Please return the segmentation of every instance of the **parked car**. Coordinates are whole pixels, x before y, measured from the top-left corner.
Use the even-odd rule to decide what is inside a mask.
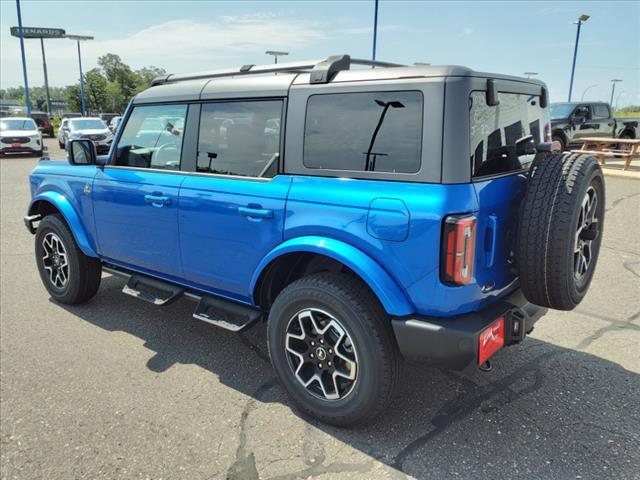
[[[47,134],[50,138],[54,138],[54,129],[49,116],[46,112],[31,112],[31,118],[33,119],[43,135]]]
[[[123,117],[121,116],[117,116],[112,118],[108,124],[108,127],[111,132],[115,134],[116,131],[121,122]]]
[[[31,153],[41,157],[43,150],[42,135],[36,124],[31,118],[25,117],[6,117],[0,119],[0,155],[4,155],[8,153]]]
[[[82,113],[76,112],[69,112],[63,114],[62,119],[76,118],[83,117]]]
[[[70,140],[81,139],[86,139],[91,140],[99,153],[107,153],[113,140],[113,135],[101,119],[88,117],[63,119],[58,133],[58,142],[61,149],[65,149]]]
[[[596,137],[630,139],[638,138],[638,120],[618,119],[613,117],[611,106],[604,102],[568,102],[566,103],[555,103],[551,105],[551,120],[553,140],[560,143],[562,150],[570,148],[576,148],[582,145],[581,138]]]
[[[115,117],[120,116],[120,114],[118,113],[100,113],[99,118],[107,125],[109,125],[111,120]]]
[[[404,356],[452,369],[485,367],[501,348],[520,343],[549,308],[571,310],[585,297],[596,266],[605,212],[604,178],[595,157],[559,154],[551,141],[547,86],[538,80],[477,72],[458,66],[408,66],[352,59],[346,54],[321,61],[258,66],[200,74],[161,77],[131,101],[109,156],[97,156],[91,140],[71,140],[68,161],[42,161],[30,175],[32,197],[24,222],[35,237],[37,267],[48,293],[61,304],[88,302],[98,291],[103,270],[127,278],[123,293],[162,307],[182,297],[197,301],[193,317],[234,333],[241,331],[266,320],[269,357],[282,386],[301,409],[330,424],[345,425],[372,420],[389,408]],[[380,67],[351,69],[351,64]]]

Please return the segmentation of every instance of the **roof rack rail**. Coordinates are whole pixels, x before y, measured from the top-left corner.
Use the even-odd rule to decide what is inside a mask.
[[[167,74],[156,77],[151,81],[151,87],[171,82],[235,76],[241,75],[260,74],[283,72],[292,73],[311,72],[311,83],[329,83],[338,71],[350,69],[351,64],[375,67],[402,67],[406,65],[387,62],[373,61],[361,59],[352,59],[348,54],[329,57],[321,61],[314,61],[292,62],[279,64],[259,65],[247,64],[238,69],[218,70],[182,75]]]

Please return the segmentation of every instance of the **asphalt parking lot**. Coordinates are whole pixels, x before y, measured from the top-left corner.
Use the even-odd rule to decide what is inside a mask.
[[[33,239],[21,223],[29,198],[27,177],[36,162],[35,158],[0,158],[1,198],[0,442],[2,479],[289,479],[466,478],[625,479],[640,477],[640,180],[607,177],[607,216],[601,259],[589,295],[575,312],[550,312],[523,344],[498,352],[491,373],[445,371],[409,364],[392,410],[374,424],[354,429],[331,428],[302,416],[291,405],[276,381],[266,354],[264,327],[237,336],[191,318],[194,304],[185,299],[162,309],[121,294],[122,280],[105,274],[100,292],[89,304],[71,307],[53,304],[40,282],[33,258]],[[53,156],[61,155],[54,139],[46,141]]]

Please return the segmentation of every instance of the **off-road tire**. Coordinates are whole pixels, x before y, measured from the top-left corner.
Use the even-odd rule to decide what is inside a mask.
[[[588,290],[596,265],[603,232],[605,193],[603,172],[595,157],[571,153],[538,155],[530,169],[526,193],[520,208],[517,256],[521,287],[527,299],[535,304],[559,310],[571,310],[579,304]],[[595,222],[584,232],[589,238],[594,236],[590,244],[590,262],[587,270],[578,278],[576,274],[576,248],[578,235],[577,230],[584,198],[591,193],[595,194],[597,201],[594,211]]]
[[[558,142],[560,146],[560,152],[564,152],[566,148],[566,143],[563,137],[558,135],[554,135],[552,138],[553,143],[554,142]]]
[[[268,347],[272,364],[283,387],[302,411],[324,422],[339,426],[345,426],[370,421],[382,413],[389,404],[400,376],[402,361],[388,316],[371,291],[358,279],[350,275],[324,272],[304,277],[288,285],[277,297],[271,308],[268,321]],[[324,310],[339,320],[351,338],[357,354],[357,376],[351,391],[344,397],[332,400],[321,399],[312,395],[296,377],[287,357],[285,334],[287,326],[296,313],[308,308]]]
[[[39,224],[35,237],[35,251],[37,267],[42,281],[49,294],[57,301],[64,304],[76,304],[83,303],[91,299],[98,291],[101,279],[101,264],[98,259],[85,255],[78,246],[64,219],[58,214],[53,214],[45,217]],[[43,258],[46,254],[43,242],[48,233],[52,233],[60,239],[67,254],[68,270],[68,279],[65,285],[61,287],[54,285],[50,277],[50,273],[46,270]]]

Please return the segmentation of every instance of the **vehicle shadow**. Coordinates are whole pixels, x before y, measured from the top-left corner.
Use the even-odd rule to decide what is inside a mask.
[[[271,475],[254,446],[267,441],[248,425],[246,419],[264,404],[279,403],[289,406],[308,426],[304,435],[316,433],[314,442],[321,445],[328,435],[367,455],[369,461],[359,464],[337,463],[324,454],[311,458],[303,452],[304,467],[281,478],[307,478],[326,474],[329,479],[341,473],[356,472],[373,477],[374,459],[392,468],[378,474],[386,478],[405,478],[404,474],[420,478],[617,478],[630,477],[637,465],[640,440],[640,416],[639,412],[640,376],[602,358],[530,338],[521,345],[503,350],[496,355],[493,372],[483,373],[478,371],[454,372],[408,364],[396,398],[388,413],[372,424],[356,428],[342,429],[324,425],[297,412],[277,383],[268,359],[264,326],[258,326],[244,334],[232,334],[191,318],[195,304],[184,299],[162,309],[121,294],[123,280],[105,275],[99,294],[86,305],[63,307],[84,320],[109,332],[122,331],[140,338],[154,354],[146,366],[153,371],[162,373],[175,364],[194,364],[216,375],[221,383],[247,395],[249,399],[243,411],[236,459],[226,477],[233,480],[267,478]]]

